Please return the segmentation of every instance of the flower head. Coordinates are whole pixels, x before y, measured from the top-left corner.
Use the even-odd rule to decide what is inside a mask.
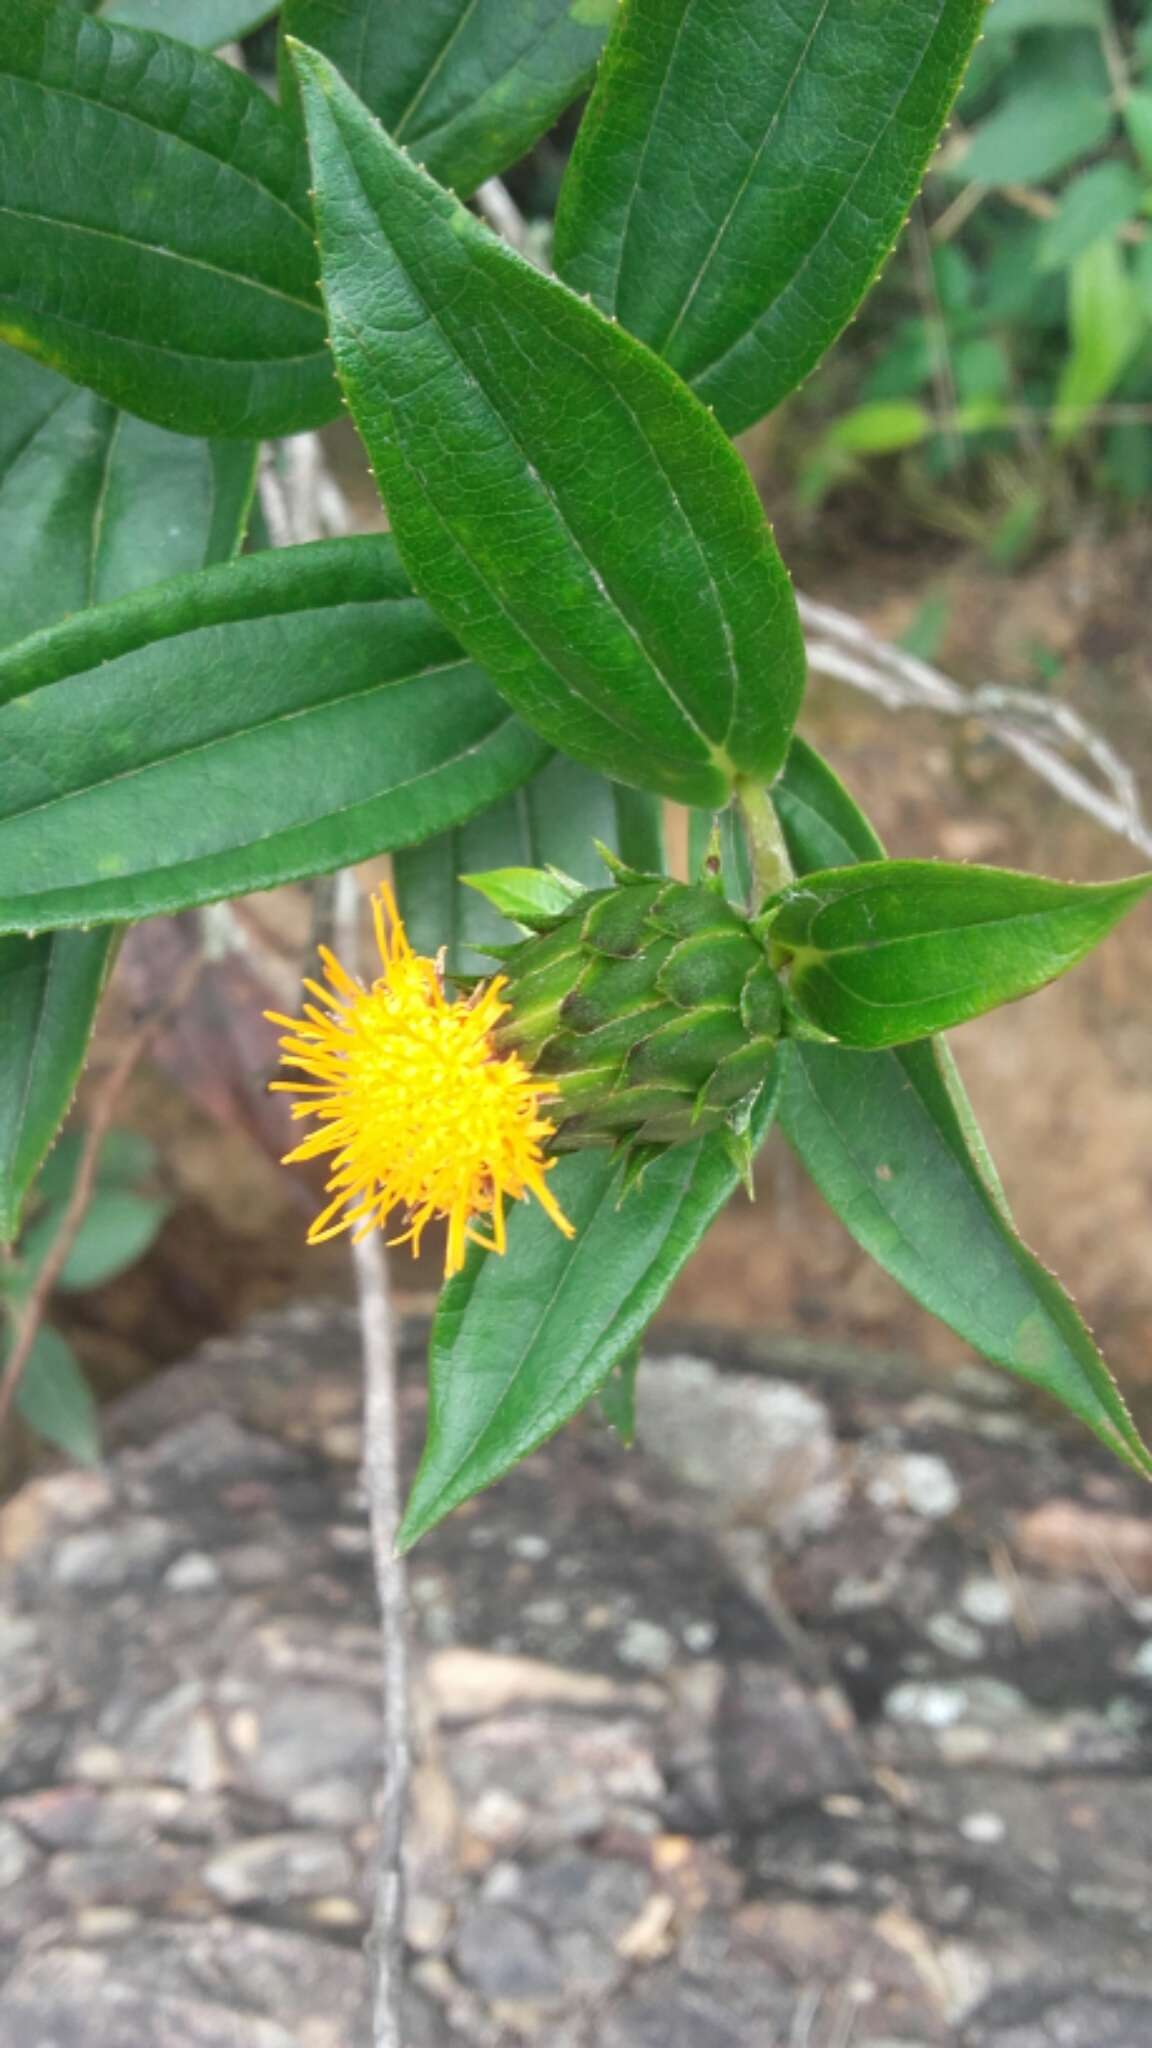
[[[543,1149],[556,1128],[540,1110],[549,1093],[518,1053],[497,1050],[492,1033],[509,1006],[500,999],[506,981],[500,976],[458,1000],[447,997],[438,963],[413,953],[391,891],[386,887],[372,900],[382,971],[368,988],[348,974],[327,948],[319,948],[326,982],[304,982],[312,998],[299,1020],[267,1013],[290,1033],[280,1041],[284,1063],[309,1078],[278,1081],[272,1087],[300,1095],[292,1115],[317,1119],[320,1126],[286,1157],[285,1164],[333,1153],[328,1203],[307,1233],[314,1244],[350,1228],[363,1237],[399,1210],[404,1226],[389,1242],[418,1244],[430,1220],[448,1220],[447,1275],[461,1268],[468,1240],[503,1253],[506,1241],[505,1202],[534,1195],[561,1232],[574,1234],[546,1184],[551,1164]]]

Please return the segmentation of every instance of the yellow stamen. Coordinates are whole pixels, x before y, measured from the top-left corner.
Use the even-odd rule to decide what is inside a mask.
[[[556,1128],[541,1112],[547,1093],[518,1055],[495,1050],[492,1031],[509,1006],[500,999],[506,980],[499,976],[463,1000],[446,997],[437,963],[413,953],[389,887],[372,899],[382,973],[368,988],[348,974],[326,947],[319,950],[327,986],[308,979],[303,985],[322,1007],[306,1002],[301,1019],[266,1013],[289,1033],[280,1040],[284,1064],[311,1078],[276,1081],[271,1087],[300,1095],[292,1114],[319,1119],[320,1126],[286,1157],[285,1164],[333,1153],[328,1204],[311,1224],[308,1241],[315,1244],[351,1228],[361,1238],[400,1209],[405,1225],[390,1243],[411,1243],[415,1255],[428,1222],[439,1216],[448,1222],[446,1274],[460,1270],[468,1240],[503,1253],[507,1239],[503,1202],[534,1196],[564,1235],[575,1234],[546,1184],[553,1163],[543,1150]],[[476,1218],[489,1222],[488,1232],[476,1228]]]

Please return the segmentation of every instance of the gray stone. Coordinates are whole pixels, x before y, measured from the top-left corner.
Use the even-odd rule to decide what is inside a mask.
[[[373,1696],[340,1685],[287,1684],[253,1705],[258,1730],[251,1752],[243,1757],[237,1772],[253,1790],[276,1800],[291,1800],[320,1780],[341,1774],[365,1784],[373,1784],[378,1772],[381,1735],[379,1709]]]
[[[300,2036],[244,2007],[231,2010],[211,1998],[148,1992],[117,1980],[112,1957],[90,1951],[62,1949],[27,1959],[8,1977],[0,2004],[0,2048],[300,2048]]]
[[[861,1465],[866,1494],[872,1505],[883,1510],[903,1510],[928,1520],[944,1519],[953,1514],[960,1504],[961,1492],[955,1475],[945,1461],[936,1454],[909,1451],[865,1455]]]
[[[676,1643],[670,1631],[658,1623],[641,1617],[636,1617],[627,1622],[617,1640],[617,1653],[624,1663],[658,1675],[665,1673],[675,1659]]]
[[[25,1835],[9,1821],[0,1817],[0,1889],[13,1884],[30,1870],[37,1861],[35,1851]]]
[[[189,1551],[174,1560],[164,1575],[164,1585],[171,1592],[194,1594],[214,1590],[221,1582],[221,1571],[215,1560],[203,1552]]]
[[[1004,2027],[993,2027],[976,2035],[981,2048],[1140,2048],[1152,2038],[1152,2001],[1118,1999],[1110,2000],[1089,1995],[1047,2004],[1038,2017]]]
[[[794,1383],[720,1372],[705,1359],[684,1355],[653,1361],[641,1376],[638,1440],[683,1480],[709,1498],[713,1510],[726,1522],[750,1521],[771,1528],[787,1541],[833,1525],[845,1495],[840,1462],[825,1405]]]
[[[46,1877],[54,1894],[75,1908],[98,1906],[150,1906],[159,1912],[190,1882],[196,1866],[192,1851],[178,1851],[164,1844],[143,1842],[121,1842],[114,1847],[86,1849],[55,1856]]]
[[[785,1668],[743,1662],[730,1670],[720,1705],[717,1726],[719,1776],[731,1822],[743,1826],[767,1823],[780,1810],[850,1789],[866,1780],[867,1769],[856,1742],[852,1713],[842,1695],[831,1688],[813,1689]]]
[[[202,1874],[209,1890],[224,1903],[231,1906],[278,1905],[292,1901],[354,1891],[359,1874],[347,1846],[338,1837],[317,1832],[288,1831],[236,1843],[212,1859]]]
[[[167,1433],[132,1460],[134,1465],[151,1473],[173,1472],[182,1487],[259,1471],[278,1471],[298,1465],[298,1457],[272,1438],[245,1429],[226,1413],[218,1411],[205,1414]]]
[[[562,2000],[564,1985],[557,1963],[539,1929],[527,1916],[507,1906],[481,1901],[463,1912],[456,1931],[454,1955],[462,1975],[489,2000],[549,2006]]]
[[[680,1991],[642,1993],[624,1999],[607,2014],[599,2048],[750,2048],[739,2021],[725,2014],[722,2000],[705,2002],[688,1987]]]
[[[180,1542],[178,1531],[156,1517],[139,1516],[119,1521],[113,1528],[89,1530],[62,1537],[53,1558],[53,1578],[59,1587],[71,1591],[114,1592],[129,1584],[154,1578],[171,1559]]]

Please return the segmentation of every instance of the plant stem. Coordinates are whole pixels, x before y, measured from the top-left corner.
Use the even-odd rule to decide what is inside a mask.
[[[374,2048],[404,2048],[402,2008],[403,1908],[403,1846],[410,1768],[406,1569],[395,1548],[402,1508],[399,1463],[400,1433],[396,1380],[396,1348],[386,1260],[378,1231],[352,1246],[358,1300],[364,1380],[364,1482],[369,1504],[373,1564],[381,1619],[383,1680],[383,1758],[373,1926],[368,1950],[373,1971],[371,2039]],[[343,870],[336,879],[332,921],[341,960],[353,975],[359,968],[358,891],[353,871]]]
[[[740,811],[748,841],[752,868],[752,915],[758,913],[766,900],[793,880],[793,872],[780,824],[769,793],[761,784],[743,780],[736,786],[736,801]]]

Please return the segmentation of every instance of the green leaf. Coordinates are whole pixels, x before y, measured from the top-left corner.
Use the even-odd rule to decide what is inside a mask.
[[[106,931],[46,935],[40,939],[0,938],[0,1151],[0,1244],[15,1238],[25,1198],[71,1100],[82,1067],[91,1026],[107,969],[113,935]]]
[[[560,275],[669,360],[733,433],[764,415],[802,381],[851,316],[896,239],[952,102],[985,8],[976,0],[792,0],[786,8],[752,0],[630,0],[611,38],[560,195],[555,246]]]
[[[104,1187],[96,1192],[86,1211],[56,1285],[62,1290],[76,1292],[98,1287],[138,1261],[152,1244],[171,1208],[167,1201],[140,1195],[126,1189]],[[51,1211],[36,1219],[21,1241],[21,1256],[32,1269],[37,1268],[48,1254],[59,1228],[59,1214]]]
[[[843,1043],[865,1050],[910,1043],[1037,990],[1082,959],[1152,886],[1152,873],[1115,883],[1075,884],[994,868],[923,861],[879,861],[809,873],[770,905],[772,945],[789,961],[789,991],[802,1016]]]
[[[892,453],[919,444],[933,431],[933,419],[925,406],[913,402],[892,399],[859,406],[836,422],[825,437],[825,445],[843,453],[860,454]]]
[[[627,1448],[631,1448],[635,1440],[636,1418],[636,1383],[641,1357],[641,1347],[638,1343],[614,1367],[599,1391],[599,1404],[605,1420]]]
[[[229,558],[241,541],[255,472],[255,447],[242,442],[210,442],[170,433],[121,412],[12,349],[0,347],[0,560],[4,565],[4,609],[0,636],[6,644],[92,604],[103,603],[168,576]]]
[[[1129,138],[1145,172],[1152,172],[1152,91],[1144,89],[1130,91],[1124,101],[1122,112]]]
[[[276,0],[106,0],[94,10],[104,20],[155,31],[200,48],[215,49],[246,35],[276,12]]]
[[[722,800],[737,772],[770,776],[781,763],[803,684],[803,650],[793,595],[746,470],[716,424],[655,358],[509,249],[405,158],[321,57],[297,50],[312,153],[323,280],[338,370],[377,473],[399,546],[417,586],[529,723],[568,755],[623,781],[701,803]]]
[[[784,1131],[826,1199],[859,1243],[911,1296],[991,1361],[1046,1390],[1089,1425],[1113,1451],[1137,1469],[1152,1474],[1152,1463],[1087,1329],[1061,1287],[1016,1235],[1004,1194],[951,1056],[942,1042],[925,1041],[894,1051],[867,1053],[794,1042],[782,1079],[780,1117]],[[883,849],[865,818],[821,759],[797,740],[775,795],[792,856],[799,871],[881,855]]]
[[[1004,101],[974,131],[962,161],[962,174],[967,181],[995,185],[1043,182],[1095,150],[1110,133],[1113,116],[1108,98],[1086,86],[1036,78]]]
[[[110,600],[164,576],[230,556],[239,545],[254,480],[256,448],[242,442],[210,443],[171,434],[121,413],[13,350],[0,347],[0,556],[5,568],[4,638],[15,639],[92,603]],[[115,935],[99,931],[0,941],[0,1241],[14,1236],[24,1198],[74,1092]]]
[[[481,873],[461,875],[460,880],[467,886],[476,890],[506,919],[531,926],[538,920],[545,921],[563,916],[584,893],[582,887],[556,870],[524,867],[505,867]]]
[[[547,756],[408,586],[389,539],[364,536],[256,555],[162,585],[33,636],[0,656],[0,929],[27,931],[104,919],[134,919],[332,869],[442,830],[516,788]]]
[[[1115,234],[1117,229],[1136,216],[1143,204],[1145,183],[1129,166],[1116,160],[1094,165],[1074,179],[1065,190],[1058,213],[1044,226],[1037,249],[1037,268],[1043,272],[1064,269],[1085,250]]]
[[[1002,37],[1036,29],[1098,28],[1103,24],[1105,0],[996,0],[987,12],[985,32],[989,38]]]
[[[462,1273],[449,1282],[440,1300],[431,1346],[428,1439],[399,1535],[400,1548],[407,1549],[454,1507],[500,1477],[564,1424],[601,1388],[613,1368],[634,1346],[686,1260],[740,1181],[718,1135],[701,1142],[674,1146],[650,1164],[638,1184],[620,1199],[625,1166],[613,1155],[596,1149],[566,1156],[550,1175],[549,1186],[577,1231],[573,1240],[564,1239],[537,1204],[518,1204],[510,1219],[508,1250],[503,1258],[474,1248]],[[756,1107],[752,1143],[763,1142],[775,1113],[775,1081],[770,1082]]]
[[[134,1188],[157,1170],[157,1151],[151,1141],[136,1131],[115,1127],[106,1136],[100,1149],[96,1169],[97,1188]],[[70,1131],[63,1134],[45,1161],[36,1180],[35,1197],[38,1206],[62,1206],[70,1194],[79,1165],[84,1143],[82,1131]]]
[[[521,934],[484,896],[461,884],[461,876],[495,866],[554,866],[589,888],[603,886],[605,869],[593,843],[597,840],[645,872],[663,872],[664,860],[658,804],[638,792],[628,791],[558,755],[516,792],[454,830],[397,853],[392,864],[398,897],[414,947],[432,957],[443,946],[449,969],[461,973],[491,972],[491,947],[514,942]]]
[[[1057,416],[1053,434],[1058,443],[1070,441],[1090,420],[1090,409],[1108,398],[1147,335],[1150,318],[1136,282],[1117,243],[1103,240],[1083,252],[1070,267],[1069,316],[1072,348],[1061,375],[1056,394]]]
[[[287,0],[280,16],[284,32],[324,53],[368,107],[439,181],[466,194],[526,153],[590,83],[617,0],[458,0]]]
[[[94,1399],[72,1350],[53,1328],[46,1327],[39,1332],[24,1371],[15,1404],[26,1423],[50,1443],[81,1464],[96,1465],[101,1462],[101,1442],[98,1415]]]
[[[0,13],[0,338],[147,420],[184,432],[255,438],[314,426],[333,416],[339,401],[324,340],[302,154],[295,128],[251,80],[211,56],[164,37],[106,23],[49,0],[24,0]]]

